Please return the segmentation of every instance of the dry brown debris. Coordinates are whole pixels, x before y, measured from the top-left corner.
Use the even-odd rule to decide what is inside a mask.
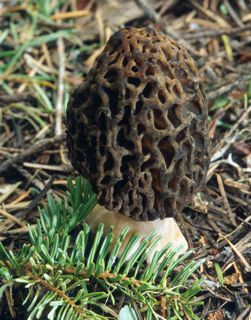
[[[225,319],[224,314],[225,313],[221,310],[217,310],[217,311],[209,313],[207,319],[208,320],[223,320]]]

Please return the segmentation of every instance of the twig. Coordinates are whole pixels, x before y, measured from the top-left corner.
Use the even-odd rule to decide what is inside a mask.
[[[75,304],[73,300],[66,295],[64,291],[60,290],[45,280],[31,273],[29,273],[28,276],[29,277],[34,280],[35,280],[37,284],[39,284],[43,287],[52,292],[53,292],[63,300],[69,305],[70,305],[76,314],[80,315],[84,315],[86,310],[87,309],[82,308]]]
[[[53,184],[53,180],[54,182],[55,177],[52,175],[48,182],[45,186],[43,190],[35,197],[33,199],[26,208],[25,208],[21,211],[16,214],[15,217],[22,218],[22,219],[27,216],[27,215],[33,208],[37,207],[37,206],[41,199],[45,196],[47,192],[51,187]]]
[[[250,79],[250,74],[245,74],[241,76],[234,81],[226,85],[222,86],[214,91],[213,91],[206,93],[207,100],[213,100],[223,94],[227,93],[231,91],[235,88],[244,86]]]
[[[228,214],[229,218],[229,219],[233,225],[234,226],[236,227],[237,225],[235,218],[235,215],[232,210],[229,204],[225,190],[222,178],[219,174],[216,174],[218,184],[223,200],[224,204]]]
[[[236,135],[240,134],[239,133],[239,132],[233,136],[232,135],[237,129],[238,127],[245,119],[251,112],[251,106],[250,106],[245,110],[244,110],[241,116],[237,122],[234,125],[227,133],[219,143],[212,151],[211,163],[219,159],[223,156],[230,146],[236,139]],[[224,145],[225,143],[225,147]]]
[[[29,225],[27,224],[26,226],[13,229],[9,230],[6,230],[2,232],[3,235],[8,236],[22,233],[26,233],[30,231],[31,230],[36,228],[36,225]],[[9,225],[9,227],[13,227],[13,225]]]
[[[26,167],[35,169],[39,169],[51,171],[56,171],[66,173],[70,173],[73,169],[74,168],[70,165],[51,165],[36,163],[23,162],[23,166]]]
[[[138,6],[143,12],[146,17],[155,23],[158,22],[159,22],[160,18],[159,14],[148,4],[143,0],[135,0],[135,2]]]
[[[11,315],[11,316],[13,319],[16,318],[16,313],[14,309],[14,301],[11,288],[7,288],[9,289],[5,290],[5,294],[8,306],[9,311]]]
[[[36,74],[38,71],[38,67],[36,64],[30,71],[28,74],[29,79],[30,78],[33,78]],[[18,93],[22,93],[26,88],[28,84],[28,82],[25,82],[24,84],[23,82],[17,90]],[[45,56],[43,55],[39,58],[38,62],[39,64],[44,62],[43,61],[45,60]]]
[[[27,189],[28,185],[31,184],[35,186],[38,190],[42,190],[44,187],[44,183],[39,180],[40,179],[35,178],[35,175],[37,174],[31,174],[26,170],[24,168],[17,165],[13,165],[14,168],[26,179],[27,179],[28,183],[25,185],[24,189]]]
[[[221,234],[219,234],[220,236],[221,237],[225,239],[235,253],[239,258],[241,262],[244,266],[247,272],[251,272],[251,266],[248,262],[247,260],[238,249],[231,241],[229,241],[227,237]]]
[[[58,50],[59,62],[58,84],[56,108],[55,131],[55,135],[57,136],[61,134],[62,134],[62,122],[63,110],[64,90],[64,84],[65,64],[65,60],[64,45],[63,38],[59,37],[57,41]]]
[[[76,10],[78,11],[64,12],[60,12],[53,15],[52,14],[52,19],[55,20],[70,19],[74,18],[90,16],[92,15],[91,11],[87,10]]]
[[[248,314],[251,310],[251,306],[250,305],[246,307],[242,312],[236,319],[237,320],[243,320],[248,319],[245,317],[249,315]],[[249,317],[250,320],[251,318],[251,314],[250,312]]]
[[[214,12],[208,9],[207,9],[198,3],[194,0],[189,0],[189,1],[197,10],[201,12],[206,16],[213,21],[214,21],[221,27],[225,27],[229,28],[231,27],[229,23],[220,16]]]
[[[159,13],[161,16],[164,15],[164,14],[166,11],[171,9],[178,1],[179,0],[165,0],[167,1],[163,2],[162,8],[161,8]]]
[[[25,150],[21,153],[17,155],[12,157],[9,159],[4,161],[0,166],[0,174],[2,174],[6,172],[13,164],[16,164],[22,162],[28,158],[42,152],[46,149],[51,147],[58,143],[60,143],[64,142],[66,138],[66,134],[62,134],[55,137],[42,140],[33,145]]]
[[[223,35],[234,36],[239,33],[251,30],[251,24],[249,24],[242,27],[234,28],[230,30],[201,30],[197,32],[189,33],[188,33],[183,36],[185,40],[191,40],[200,38],[211,37],[219,37]]]
[[[4,95],[0,96],[0,107],[8,104],[15,103],[22,101],[27,101],[31,102],[35,100],[35,98],[32,93],[28,92],[26,93],[17,93],[13,95]]]
[[[4,216],[5,217],[10,220],[11,220],[17,224],[22,227],[25,227],[26,225],[25,223],[16,217],[17,216],[12,215],[5,210],[1,209],[0,210],[0,215]]]
[[[244,25],[240,18],[238,16],[235,10],[233,9],[228,0],[224,0],[224,4],[228,10],[230,15],[231,15],[233,19],[239,27],[243,27]]]

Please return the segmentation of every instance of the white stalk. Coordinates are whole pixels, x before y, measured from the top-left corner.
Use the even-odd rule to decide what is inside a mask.
[[[93,231],[95,231],[100,223],[104,223],[104,229],[105,233],[108,231],[111,225],[114,225],[115,242],[118,237],[122,231],[125,226],[129,226],[130,229],[127,235],[123,246],[120,251],[121,253],[130,236],[135,233],[139,235],[139,239],[137,243],[134,247],[132,254],[136,251],[140,243],[151,231],[155,230],[157,234],[161,236],[161,238],[153,248],[150,252],[147,258],[147,262],[150,263],[156,250],[160,251],[167,243],[171,243],[173,249],[182,245],[182,247],[178,253],[178,256],[188,250],[188,244],[174,218],[167,218],[163,220],[158,219],[153,221],[149,221],[145,222],[135,221],[130,218],[118,213],[110,211],[99,205],[98,204],[88,216],[86,220],[88,224],[89,224]],[[131,259],[128,256],[127,259]]]

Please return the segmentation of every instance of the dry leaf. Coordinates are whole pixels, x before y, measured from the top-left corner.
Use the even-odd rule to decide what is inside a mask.
[[[2,195],[0,197],[0,204],[8,198],[18,187],[21,183],[22,182],[18,182],[14,184],[4,184],[0,185],[0,192]]]
[[[239,277],[239,273],[231,273],[233,274],[224,277],[224,284],[229,285],[233,284],[237,282],[238,282]]]
[[[207,319],[208,320],[223,320],[224,318],[224,312],[221,310],[217,310],[217,311],[209,313]]]

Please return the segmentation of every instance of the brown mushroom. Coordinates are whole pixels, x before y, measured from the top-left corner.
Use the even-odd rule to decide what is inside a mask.
[[[170,241],[188,246],[173,217],[191,201],[194,194],[200,190],[204,183],[209,163],[208,145],[207,106],[203,92],[200,78],[194,62],[189,53],[179,44],[162,33],[150,28],[124,28],[115,33],[110,39],[83,83],[75,92],[69,104],[67,112],[68,145],[70,158],[76,170],[89,179],[97,196],[99,206],[88,216],[92,225],[102,221],[107,226],[114,223],[115,231],[119,233],[123,225],[128,224],[143,237],[152,228],[162,235],[162,245]]]

